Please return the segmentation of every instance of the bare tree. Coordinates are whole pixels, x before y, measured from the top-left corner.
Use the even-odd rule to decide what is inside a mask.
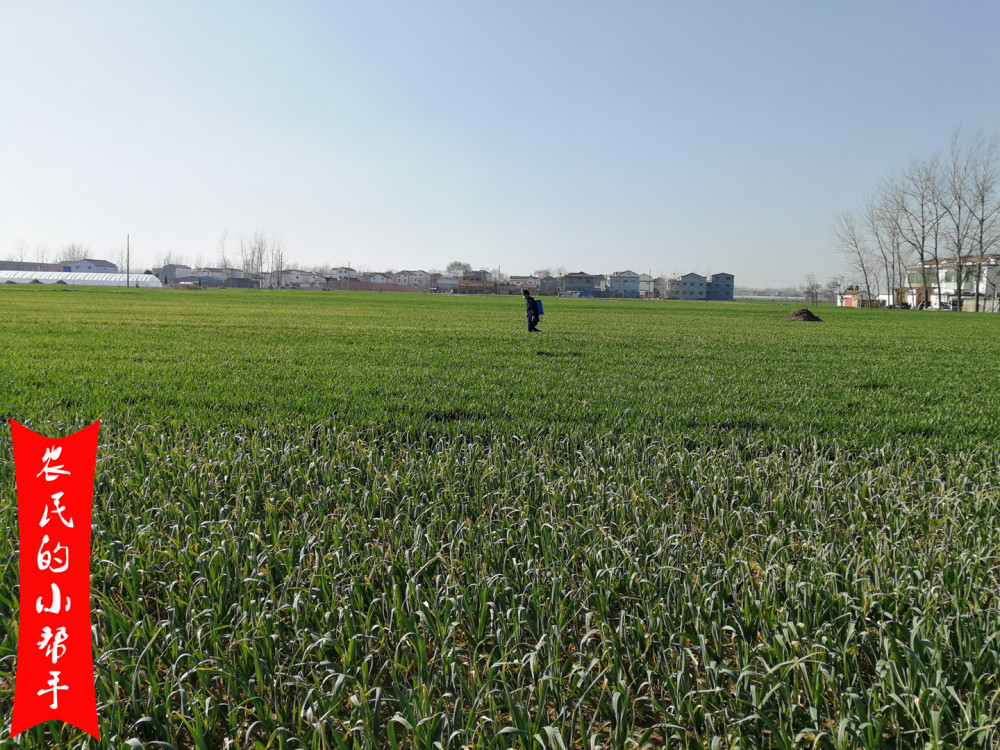
[[[219,266],[223,271],[224,278],[227,279],[231,276],[230,270],[230,261],[227,255],[226,246],[227,232],[224,230],[221,234],[217,243],[218,257],[217,262]]]
[[[826,295],[830,301],[836,302],[838,296],[845,285],[845,277],[841,275],[832,277],[829,279],[825,286]]]
[[[835,234],[838,250],[847,258],[850,269],[860,276],[866,293],[870,300],[872,296],[872,283],[875,277],[873,256],[867,240],[854,215],[849,213],[843,213],[837,217],[835,227]]]
[[[61,254],[62,256],[61,261],[76,261],[85,259],[89,253],[88,248],[82,244],[77,242],[73,242],[64,247]]]
[[[258,278],[253,267],[253,255],[250,242],[241,236],[240,241],[240,260],[242,268],[246,277],[252,281],[252,282]]]
[[[252,249],[254,257],[254,264],[258,274],[262,276],[262,286],[263,284],[263,277],[267,277],[267,287],[273,289],[276,281],[273,275],[267,273],[268,241],[262,232],[256,232],[252,242]],[[278,285],[280,285],[280,279],[277,279]]]
[[[654,295],[658,298],[662,299],[666,298],[668,287],[668,278],[661,273],[653,281]]]
[[[805,276],[805,284],[802,288],[802,293],[808,303],[815,304],[819,301],[819,297],[822,287],[817,278],[814,274],[810,273]]]
[[[178,254],[171,251],[168,251],[161,256],[160,265],[162,267],[170,265],[183,265],[183,258]]]
[[[262,289],[265,285],[273,289],[274,281],[273,274],[265,278],[265,274],[267,270],[267,262],[270,256],[270,244],[263,231],[257,231],[249,239],[241,237],[240,243],[241,249],[241,261],[248,278],[257,281]]]
[[[941,304],[941,288],[938,278],[941,260],[939,256],[940,222],[942,213],[937,198],[939,190],[937,186],[940,174],[939,157],[935,156],[925,161],[912,160],[908,167],[885,185],[886,200],[892,205],[891,219],[896,223],[896,230],[920,269],[908,279],[910,284],[918,283],[918,302],[929,302],[931,281],[936,288],[939,308]]]
[[[49,253],[49,249],[45,244],[36,245],[34,254],[35,262],[42,263],[48,262]]]
[[[980,294],[985,256],[1000,242],[1000,169],[996,136],[985,141],[982,136],[977,136],[970,146],[973,156],[973,167],[967,191],[963,194],[973,227],[971,239],[975,258],[975,311],[980,311]]]
[[[451,277],[456,278],[460,278],[472,270],[471,264],[455,260],[450,263],[446,266],[446,273]]]
[[[566,276],[569,270],[564,266],[560,266],[553,269],[554,275],[557,280],[557,288],[560,294],[564,292],[566,287]]]
[[[902,285],[902,279],[905,269],[905,264],[902,257],[902,248],[903,242],[899,228],[900,220],[898,215],[900,210],[888,191],[884,189],[867,199],[864,211],[864,227],[877,252],[876,265],[880,268],[889,305],[896,304],[896,290]]]
[[[116,266],[119,273],[126,273],[129,260],[128,254],[125,247],[120,247],[112,251],[110,259]]]
[[[963,143],[960,133],[956,132],[952,137],[948,160],[945,164],[937,193],[937,200],[942,213],[942,236],[954,261],[957,309],[962,311],[964,286],[972,280],[973,273],[969,267],[973,251],[974,225],[972,212],[968,208],[968,196],[974,173],[974,150]]]
[[[282,274],[284,268],[285,258],[283,244],[273,235],[269,244],[268,251],[270,262],[270,269],[272,277],[276,279],[276,287],[281,288]]]

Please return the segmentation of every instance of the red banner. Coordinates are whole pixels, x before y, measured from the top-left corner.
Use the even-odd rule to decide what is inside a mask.
[[[15,464],[20,548],[20,607],[15,692],[11,737],[46,720],[62,720],[100,739],[95,698],[91,630],[90,584],[91,517],[99,421],[66,438],[52,439],[38,434],[11,420]]]

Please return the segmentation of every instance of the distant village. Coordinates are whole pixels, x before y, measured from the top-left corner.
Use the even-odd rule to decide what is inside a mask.
[[[734,276],[725,272],[706,276],[690,273],[671,278],[657,277],[628,270],[607,274],[579,272],[540,276],[499,275],[487,270],[466,269],[460,274],[449,275],[421,270],[406,270],[391,272],[360,272],[347,266],[317,271],[287,269],[257,273],[247,273],[238,268],[194,267],[182,264],[167,264],[139,274],[121,273],[115,264],[105,260],[85,258],[61,263],[45,263],[0,260],[0,283],[49,283],[140,287],[282,289],[427,292],[449,294],[519,294],[526,289],[537,295],[600,298],[625,298],[732,301],[734,293]]]
[[[808,284],[801,289],[761,290],[735,287],[732,273],[716,273],[706,276],[693,272],[673,277],[657,277],[629,270],[604,275],[584,272],[537,275],[501,275],[485,269],[474,270],[462,263],[462,272],[450,274],[417,270],[362,272],[346,266],[316,270],[285,269],[252,273],[230,267],[205,267],[171,263],[138,273],[122,273],[115,263],[102,259],[85,258],[57,263],[0,260],[0,284],[60,284],[192,289],[225,288],[380,291],[455,294],[515,295],[526,289],[535,295],[564,297],[726,301],[735,299],[815,302],[826,301],[845,307],[914,308],[1000,312],[1000,254],[964,257],[961,288],[958,283],[958,264],[951,258],[905,267],[906,277],[888,293],[835,279],[823,290],[818,283]]]

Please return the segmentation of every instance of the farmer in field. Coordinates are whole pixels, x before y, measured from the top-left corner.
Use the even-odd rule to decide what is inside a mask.
[[[539,332],[537,325],[539,321],[538,305],[536,301],[530,294],[528,289],[523,289],[522,291],[526,304],[526,315],[529,332]]]

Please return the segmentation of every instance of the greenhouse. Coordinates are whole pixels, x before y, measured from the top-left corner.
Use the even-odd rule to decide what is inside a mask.
[[[160,280],[151,274],[94,273],[39,271],[0,271],[0,284],[27,284],[32,283],[101,286],[148,288],[157,288],[162,287]]]

